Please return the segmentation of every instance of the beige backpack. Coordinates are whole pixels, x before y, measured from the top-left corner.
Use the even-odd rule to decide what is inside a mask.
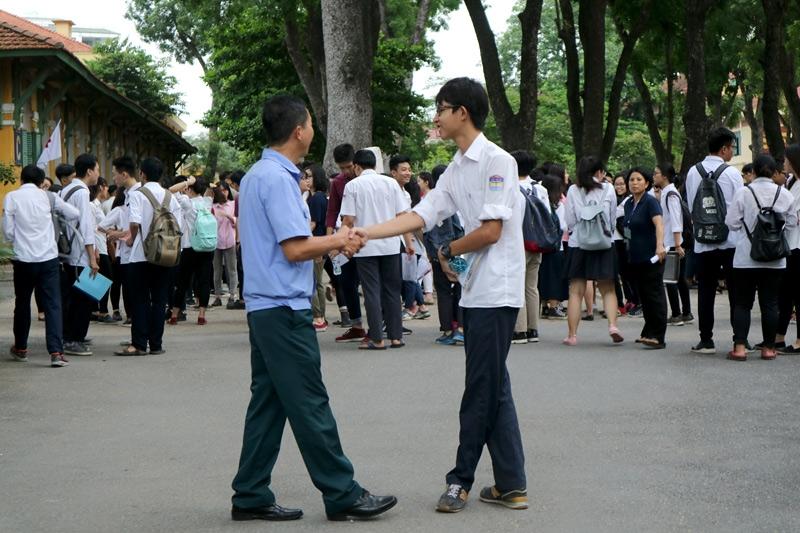
[[[153,208],[153,216],[148,235],[144,238],[143,245],[145,257],[148,262],[159,266],[170,267],[176,266],[179,262],[181,249],[181,238],[182,234],[179,223],[169,208],[172,195],[169,190],[165,191],[163,202],[159,205],[152,192],[145,187],[140,187],[139,191],[148,199]]]

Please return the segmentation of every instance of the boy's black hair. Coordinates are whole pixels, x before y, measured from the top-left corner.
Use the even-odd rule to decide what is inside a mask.
[[[55,170],[56,176],[59,180],[70,176],[75,173],[75,167],[68,163],[62,163],[57,166]]]
[[[362,149],[355,152],[352,162],[357,165],[364,169],[375,169],[376,165],[376,158],[374,152],[368,150]]]
[[[714,154],[718,153],[724,147],[732,144],[736,142],[736,135],[730,130],[721,126],[711,132],[708,139],[708,147],[709,153]]]
[[[517,150],[510,153],[510,155],[516,160],[518,169],[518,177],[531,176],[536,166],[537,160],[534,154],[524,150]]]
[[[140,170],[145,177],[145,181],[150,182],[159,182],[163,173],[163,165],[159,159],[154,157],[149,157],[141,161]]]
[[[136,170],[136,166],[133,159],[128,156],[122,156],[113,160],[112,165],[118,172],[127,172],[130,176],[135,178]]]
[[[97,159],[95,155],[88,153],[83,153],[78,156],[75,161],[74,165],[75,169],[75,173],[78,178],[84,178],[90,169],[94,169],[97,164]]]
[[[488,96],[484,88],[480,83],[473,79],[465,77],[458,77],[450,80],[443,85],[436,96],[435,101],[436,105],[448,104],[457,107],[463,107],[468,113],[473,124],[476,129],[483,130],[489,110]]]
[[[266,100],[262,110],[262,125],[264,129],[268,146],[277,146],[286,142],[297,127],[305,124],[308,117],[308,112],[305,103],[300,98],[289,95],[278,95]]]
[[[355,152],[354,148],[351,144],[347,143],[343,143],[335,147],[333,151],[334,162],[338,164],[338,163],[342,163],[353,162]]]
[[[405,163],[411,164],[411,160],[409,156],[401,154],[397,154],[390,157],[389,162],[389,166],[390,170],[397,170],[400,164]]]
[[[24,167],[21,172],[21,182],[24,184],[33,184],[37,187],[40,187],[45,178],[45,174],[44,170],[33,164],[31,164]]]

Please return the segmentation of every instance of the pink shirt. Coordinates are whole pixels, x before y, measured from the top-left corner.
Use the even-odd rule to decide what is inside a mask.
[[[213,204],[213,211],[218,223],[218,234],[217,249],[223,250],[235,246],[235,223],[226,214],[233,217],[235,212],[235,201],[229,201],[224,204]]]

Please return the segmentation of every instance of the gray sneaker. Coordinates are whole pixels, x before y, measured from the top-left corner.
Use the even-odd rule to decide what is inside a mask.
[[[673,316],[668,319],[668,325],[675,326],[683,326],[685,323],[681,315],[676,315],[678,316]]]
[[[65,342],[64,345],[64,353],[68,355],[81,356],[90,356],[94,354],[85,344],[78,342]]]
[[[461,485],[455,484],[449,484],[445,493],[440,497],[435,511],[446,513],[455,513],[464,509],[466,505],[468,497],[468,493]]]
[[[55,353],[51,353],[51,367],[61,367],[68,366],[69,362],[62,353],[57,352]]]

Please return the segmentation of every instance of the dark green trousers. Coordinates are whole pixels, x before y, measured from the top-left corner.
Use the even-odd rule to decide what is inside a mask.
[[[248,322],[250,334],[252,376],[251,397],[246,416],[242,449],[238,472],[233,481],[233,504],[243,509],[275,504],[275,495],[270,489],[271,473],[278,456],[285,423],[288,419],[306,467],[314,484],[322,493],[327,513],[335,513],[348,508],[361,496],[362,489],[353,479],[353,466],[342,451],[335,419],[329,405],[329,398],[322,380],[319,348],[310,310],[293,311],[288,306],[248,313]]]

